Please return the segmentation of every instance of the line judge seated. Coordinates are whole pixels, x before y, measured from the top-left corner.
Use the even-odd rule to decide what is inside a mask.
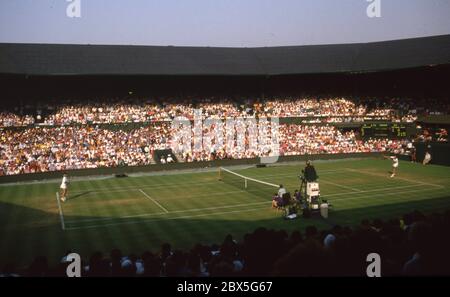
[[[281,183],[279,186],[278,195],[278,197],[282,198],[284,194],[286,194],[287,191],[286,190]]]
[[[287,192],[285,188],[280,183],[279,187],[278,192],[274,194],[274,195],[272,198],[272,207],[274,208],[278,208],[283,207],[283,195]]]
[[[277,193],[274,193],[273,197],[272,198],[272,208],[278,208],[282,207],[282,203],[283,203],[281,196],[280,198]]]

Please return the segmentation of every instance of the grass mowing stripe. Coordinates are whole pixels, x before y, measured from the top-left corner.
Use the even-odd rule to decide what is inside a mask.
[[[346,204],[350,207],[347,207],[355,209],[358,208],[362,208],[373,205],[380,205],[379,201],[376,201],[369,199],[378,196],[387,197],[392,195],[396,195],[394,197],[387,199],[382,199],[384,205],[391,205],[394,200],[394,202],[403,201],[412,201],[416,200],[415,195],[421,195],[417,198],[422,198],[423,201],[427,199],[423,199],[423,195],[422,195],[416,190],[413,191],[408,191],[392,192],[382,193],[374,195],[359,197],[344,198],[336,200],[342,205],[344,205],[349,201],[358,201],[358,203],[352,202]],[[404,196],[402,195],[408,193],[413,193],[413,195]],[[341,210],[346,208],[340,208]]]
[[[348,209],[363,208],[369,206],[380,205],[380,203],[387,206],[392,204],[393,201],[397,202],[402,201],[409,201],[420,200],[418,199],[424,200],[421,192],[417,190],[412,191],[389,192],[377,194],[364,197],[355,197],[338,199],[337,205],[340,205],[339,210]],[[382,199],[381,200],[377,199],[375,200],[370,198],[378,196],[387,197],[394,195],[394,197]],[[440,195],[440,192],[435,191],[434,195]],[[412,195],[408,193],[414,193]],[[343,208],[342,206],[348,206]],[[410,195],[404,195],[408,194]]]
[[[402,185],[413,185],[411,184],[417,185],[417,183],[413,183],[409,181],[401,181],[395,178],[388,178],[388,175],[379,176],[379,179],[374,176],[371,177],[370,180],[367,180],[367,176],[361,175],[361,173],[351,171],[347,171],[345,175],[342,176],[342,178],[336,177],[337,182],[344,182],[349,181],[354,184],[357,180],[358,189],[361,190],[381,188]]]
[[[395,178],[401,180],[407,181],[413,183],[419,184],[432,186],[437,187],[443,187],[445,186],[430,183],[417,181],[411,180],[409,179],[396,176]],[[358,170],[353,169],[349,168],[345,168],[350,171],[354,171],[360,173],[370,175],[382,177],[383,175],[368,171]]]
[[[182,219],[202,217],[208,216],[212,216],[222,214],[230,214],[244,212],[248,212],[260,210],[265,209],[267,209],[267,207],[254,207],[250,209],[244,209],[234,210],[222,212],[207,213],[191,215],[178,216],[176,217],[161,218],[145,219],[147,220],[138,221],[120,222],[107,224],[93,225],[89,225],[81,227],[73,227],[67,228],[67,230],[90,229],[94,228],[114,226],[119,225],[134,224],[142,222],[155,222],[159,220],[163,221],[166,220],[168,221]]]
[[[145,189],[171,188],[177,188],[181,185],[170,182],[171,183],[152,185],[143,184],[136,187],[125,186],[123,187],[117,187],[105,188],[107,187],[100,188],[94,189],[96,188],[89,188],[82,190],[71,192],[74,193],[81,193],[86,192],[93,193],[101,191],[105,191],[106,192],[111,193],[115,191],[125,192],[130,190],[134,190],[138,188]],[[183,183],[183,185],[197,185],[200,183],[196,182],[185,182],[187,183]],[[209,184],[214,184],[217,182],[215,181],[210,181],[208,182],[202,182],[202,185]],[[287,175],[279,174],[277,175],[272,175],[277,177],[282,176],[293,176],[290,174],[285,174]],[[263,179],[268,179],[267,176],[263,176],[266,177]],[[151,176],[154,177],[156,176]]]
[[[107,218],[91,219],[81,220],[74,222],[70,223],[79,223],[96,222],[112,220],[119,219],[125,219],[145,217],[158,216],[183,213],[181,214],[192,212],[196,212],[208,210],[216,210],[230,208],[243,207],[252,206],[256,206],[265,204],[270,205],[271,201],[262,201],[260,202],[249,203],[243,204],[235,204],[222,206],[197,208],[193,209],[183,209],[174,211],[170,211],[169,213],[164,212],[156,213],[146,213],[134,215],[129,215],[114,217]],[[194,200],[193,205],[205,205],[195,200]],[[188,204],[191,205],[191,203]],[[183,208],[185,207],[180,207]]]
[[[20,197],[25,197],[25,195],[21,193],[24,192],[26,188],[21,188],[17,191],[12,187],[5,187],[0,190],[2,195],[0,196],[2,200],[1,205],[5,204],[5,207],[0,208],[0,219],[2,223],[2,228],[0,228],[0,232],[2,243],[0,246],[1,255],[14,255],[13,250],[23,248],[23,244],[22,246],[16,244],[17,238],[17,233],[21,234],[20,230],[16,230],[14,223],[20,218],[26,220],[27,218],[20,213],[20,209],[14,204],[8,201],[3,201],[4,198],[14,196],[12,195],[16,194],[20,195],[16,198],[21,199]],[[15,257],[7,259],[10,260],[16,261]],[[25,237],[24,240],[26,241],[30,239]]]
[[[356,188],[343,185],[339,184],[329,181],[322,179],[320,179],[320,183],[326,183],[337,186],[337,187],[341,187],[341,188],[353,190],[354,191],[358,192],[362,191]]]
[[[28,224],[34,224],[35,221],[41,210],[39,208],[39,201],[35,201],[37,197],[33,197],[35,185],[31,185],[25,188],[24,196],[15,197],[14,202],[18,202],[19,208],[17,208],[17,219],[22,218],[28,222]],[[43,248],[39,248],[42,243],[41,233],[38,238],[33,236],[33,228],[25,228],[21,235],[24,240],[22,241],[20,237],[18,239],[17,245],[11,247],[14,249],[17,249],[30,257],[30,258],[26,260],[30,263],[35,256],[40,255]],[[30,210],[34,210],[29,215],[21,213],[19,212],[27,212]],[[52,203],[54,203],[53,196],[51,199]]]
[[[80,254],[85,255],[89,253],[90,254],[94,251],[99,250],[99,242],[105,240],[105,236],[107,238],[109,234],[101,233],[95,230],[79,231],[75,234],[71,234],[74,232],[69,232],[72,244],[78,248]],[[80,215],[86,216],[87,215],[96,216],[96,209],[89,206],[88,201],[81,201],[84,203],[80,203]],[[88,181],[88,185],[95,188],[100,184],[110,184],[109,180],[99,181],[91,179]],[[104,207],[109,208],[108,204],[105,204]],[[65,230],[70,230],[67,226]],[[78,200],[72,200],[76,202]]]
[[[146,228],[147,225],[143,222],[132,226],[128,225],[118,226],[114,228],[118,233],[123,234],[122,236],[126,242],[122,244],[124,244],[128,253],[137,252],[139,247],[144,245],[145,241],[145,236],[142,236],[148,231]],[[141,208],[150,206],[154,207],[153,203],[148,201],[147,197],[142,197],[141,193],[137,193],[140,199],[135,203],[130,203],[123,206],[123,207],[127,207],[126,213],[139,213]],[[133,180],[128,181],[137,188],[142,185],[138,180]],[[120,215],[119,213],[116,217]]]
[[[113,248],[117,248],[122,245],[125,245],[128,249],[131,243],[128,237],[131,235],[131,229],[119,227],[120,228],[115,228],[107,229],[105,235],[107,238],[106,242],[107,244],[109,239],[109,246]],[[135,206],[131,203],[124,205],[120,204],[118,205],[114,203],[117,200],[115,199],[108,202],[108,207],[111,218],[116,218],[120,216],[123,212],[127,213],[127,209]],[[108,181],[108,185],[111,187],[116,184],[116,180],[113,179]],[[119,201],[122,194],[119,194]],[[119,240],[122,239],[122,242]]]
[[[130,187],[125,186],[123,187],[114,187],[108,188],[102,187],[97,189],[93,188],[86,189],[83,191],[78,191],[81,192],[101,192],[105,191],[107,192],[111,192],[115,190],[120,191],[124,191],[136,189],[136,186]],[[178,188],[180,185],[171,182],[169,183],[154,185],[147,185],[145,184],[137,186],[137,188],[148,189],[169,188]],[[200,183],[198,182],[187,182],[189,183],[185,183],[185,185],[197,185]],[[215,181],[212,181],[208,182],[204,182],[201,184],[214,184],[217,182]]]
[[[351,195],[369,193],[390,190],[401,189],[406,188],[423,187],[423,185],[409,185],[407,186],[402,186],[394,187],[382,188],[370,190],[362,190],[358,192],[344,192],[332,194],[327,194],[321,195],[322,198],[326,198],[331,197],[346,195]]]
[[[62,255],[64,250],[67,245],[66,239],[64,235],[64,230],[60,229],[58,214],[55,210],[56,206],[52,198],[53,188],[52,186],[39,186],[36,190],[37,195],[40,197],[45,197],[44,200],[48,200],[51,208],[48,212],[49,214],[46,220],[47,224],[47,228],[44,228],[42,232],[44,233],[44,242],[52,242],[56,239],[59,244],[55,244],[49,245],[40,243],[43,249],[42,254],[48,254],[52,256],[48,259],[51,265],[59,258],[58,256]],[[47,193],[49,194],[47,197]]]
[[[332,200],[332,201],[336,201],[364,199],[372,197],[376,197],[385,195],[393,193],[394,194],[410,193],[414,193],[416,192],[420,193],[424,191],[431,191],[428,189],[413,189],[409,190],[407,189],[412,187],[407,187],[409,188],[399,188],[393,189],[389,188],[382,191],[373,192],[369,193],[365,192],[364,193],[356,192],[352,193],[350,198],[343,197],[339,197]],[[436,189],[432,191],[435,191],[439,189]]]
[[[168,226],[173,226],[174,230],[173,234],[168,234],[169,238],[167,239],[172,242],[176,239],[173,237],[179,237],[181,242],[189,242],[193,238],[195,238],[195,234],[199,232],[205,228],[204,224],[198,223],[191,220],[186,220],[183,224],[179,224],[179,222],[175,221],[160,221],[158,222],[162,227],[168,224]],[[179,199],[174,201],[170,204],[173,210],[178,211],[185,210],[191,208],[205,207],[205,204],[210,206],[211,200],[207,197],[199,199],[192,198],[184,199]],[[187,182],[190,180],[188,175],[181,175],[176,177],[175,182],[181,186],[180,190],[184,193],[185,192],[189,193],[189,191],[195,190],[197,195],[202,188],[202,184],[192,190],[192,187],[186,186]],[[213,187],[217,184],[217,180],[214,184],[208,186],[208,188]],[[209,224],[207,229],[211,230]],[[168,214],[169,217],[175,214]]]
[[[184,193],[182,198],[179,198],[175,195],[173,195],[173,198],[169,195],[164,195],[164,201],[166,201],[171,199],[177,199],[196,198],[200,197],[219,196],[230,194],[243,193],[258,191],[260,190],[250,190],[245,190],[224,191],[220,190],[215,192],[216,193],[196,194],[192,196],[184,195]],[[136,192],[140,192],[144,191],[147,195],[147,190],[140,188],[139,189],[135,189],[133,190],[129,189],[125,190],[117,190],[109,192],[107,191],[101,192],[104,193],[110,194],[115,193],[120,193],[127,192],[125,193]],[[173,193],[176,191],[172,189],[158,189],[160,190],[155,190],[160,192],[165,191],[169,193]],[[90,192],[82,196],[87,196],[99,193],[97,192]],[[190,187],[185,189],[187,190],[191,190],[194,188]],[[177,188],[179,190],[183,187],[181,186]],[[210,186],[209,188],[216,187],[214,186]],[[203,188],[206,189],[208,188]]]

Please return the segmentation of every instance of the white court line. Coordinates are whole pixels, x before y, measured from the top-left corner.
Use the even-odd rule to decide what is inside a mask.
[[[349,200],[362,199],[375,197],[380,196],[388,196],[400,194],[411,193],[413,193],[427,191],[430,189],[420,188],[422,189],[406,190],[407,191],[389,192],[378,193],[362,196],[357,197],[341,198],[334,199],[331,201],[344,201]],[[436,191],[440,191],[442,190],[434,189],[432,190]],[[407,200],[410,201],[412,200]]]
[[[219,196],[230,194],[241,193],[257,193],[261,191],[257,190],[237,190],[235,191],[228,191],[215,193],[209,194],[200,194],[192,196],[187,196],[189,195],[184,196],[183,194],[183,199],[193,198],[200,197]],[[107,193],[107,194],[111,193],[128,192],[136,191],[140,191],[140,189],[136,189],[132,190],[131,189],[129,190],[119,190],[107,192],[108,191],[100,192],[102,193]],[[84,195],[98,194],[99,192],[97,193],[93,192],[89,192]]]
[[[169,211],[165,208],[163,206],[150,196],[141,189],[138,190],[149,199],[152,201],[166,213],[169,213]]]
[[[136,190],[136,186],[123,186],[125,187],[120,187],[100,188],[72,191],[72,195],[82,193],[90,194],[92,193],[105,192],[109,193],[116,192],[122,192]],[[175,188],[185,185],[196,185],[200,182],[182,182],[176,184],[174,183],[170,184],[148,185],[144,185],[138,186],[142,189],[170,188],[174,187]],[[294,177],[296,173],[291,173],[293,174],[288,174],[268,175],[253,177],[251,178],[263,180],[268,178],[265,177],[286,177],[290,176]],[[210,184],[215,184],[219,181],[215,180],[215,181],[206,182],[202,182],[201,185]],[[327,171],[326,173],[342,172],[346,170],[336,170],[334,171]],[[326,174],[320,174],[323,175],[328,175]]]
[[[214,210],[226,208],[239,207],[254,206],[252,205],[268,204],[272,202],[270,201],[264,201],[262,202],[258,202],[242,204],[238,204],[222,206],[214,207],[202,208],[192,209],[176,211],[169,212],[172,213],[178,213],[191,212],[207,210]]]
[[[62,208],[60,202],[59,194],[60,193],[56,192],[56,198],[59,210],[59,214],[61,223],[61,226],[62,230],[65,230],[65,225],[63,213]]]
[[[82,223],[90,222],[109,221],[107,220],[123,219],[132,218],[157,216],[162,215],[166,215],[169,213],[165,212],[157,212],[155,213],[147,213],[135,215],[130,215],[126,216],[102,218],[90,219],[83,219],[67,222],[67,224]]]
[[[332,194],[327,195],[325,194],[320,196],[330,197],[346,195],[355,194],[368,193],[382,191],[386,191],[398,189],[409,188],[418,187],[424,185],[415,184],[417,185],[413,185],[399,186],[393,187],[381,188],[369,190],[361,190],[358,192],[348,192]]]
[[[107,192],[109,193],[115,190],[119,192],[125,191],[136,190],[136,186],[125,186],[123,187],[118,187],[102,188],[98,188],[87,190],[72,191],[72,195],[75,193],[82,193],[87,192],[91,193],[102,192]],[[180,184],[171,183],[173,184],[146,185],[139,185],[140,188],[144,189],[163,188],[180,187]],[[199,182],[189,182],[187,183],[181,183],[181,184],[186,185],[192,185],[199,184]],[[202,182],[201,184],[214,184],[218,182],[217,179],[216,181],[206,182]]]
[[[445,188],[445,186],[441,185],[434,184],[430,183],[423,182],[412,180],[405,178],[395,176],[394,179],[402,180],[417,184],[426,185],[437,187]],[[353,169],[351,168],[344,168],[347,170],[353,172],[363,173],[363,174],[375,176],[389,178],[385,175],[379,174],[372,172],[365,171]]]
[[[319,179],[319,183],[323,183],[322,182],[337,186],[338,187],[345,188],[343,189],[348,189],[352,190],[356,192],[362,192],[362,190],[351,187],[350,187],[343,185],[342,185],[332,182],[321,179]]]
[[[69,223],[91,222],[111,220],[121,219],[128,218],[134,218],[150,216],[164,215],[171,214],[200,211],[209,210],[214,210],[230,208],[237,207],[242,207],[258,205],[271,203],[271,201],[262,201],[264,202],[260,202],[241,204],[237,204],[221,206],[214,207],[200,208],[183,210],[171,211],[167,213],[166,212],[152,213],[147,213],[135,215],[123,216],[111,218],[85,219],[87,220],[77,220]]]
[[[147,222],[149,221],[166,220],[171,220],[184,219],[200,217],[214,215],[228,214],[235,213],[248,212],[265,209],[266,207],[262,208],[254,208],[246,210],[239,210],[231,211],[216,213],[212,213],[193,215],[182,216],[178,217],[164,218],[158,218],[146,220]],[[106,227],[118,225],[131,224],[142,223],[142,221],[133,221],[129,222],[123,222],[113,223],[107,224],[93,225],[82,227],[72,227],[66,229],[68,230],[89,229],[101,227]]]

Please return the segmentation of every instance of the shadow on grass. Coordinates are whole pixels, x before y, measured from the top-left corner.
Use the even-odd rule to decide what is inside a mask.
[[[75,195],[70,195],[68,196],[70,200],[71,200],[87,195],[95,191],[84,191],[86,192],[82,192]]]

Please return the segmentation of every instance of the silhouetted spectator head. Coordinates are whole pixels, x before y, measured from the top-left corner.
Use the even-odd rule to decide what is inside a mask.
[[[168,243],[164,243],[163,245],[162,243],[160,256],[163,262],[166,258],[171,255],[172,251],[171,250],[171,245]]]
[[[430,225],[424,222],[414,222],[409,230],[408,234],[408,238],[414,250],[420,254],[427,254],[433,248],[432,246],[432,231]]]
[[[28,276],[39,277],[43,277],[48,275],[48,271],[49,271],[47,258],[44,256],[39,256],[35,258],[33,262],[30,266],[28,270]]]
[[[103,254],[100,252],[96,252],[92,254],[92,255],[89,262],[89,270],[88,275],[97,277],[100,276],[109,276],[110,268],[109,262],[105,259],[103,258]]]
[[[362,223],[360,224],[362,228],[367,229],[371,228],[370,227],[370,223],[368,219],[364,219],[360,222]]]
[[[196,277],[200,276],[201,268],[200,266],[201,262],[201,261],[200,257],[197,252],[192,250],[189,254],[187,261],[187,264],[188,276],[192,277]]]
[[[150,252],[146,251],[142,256],[143,263],[144,267],[144,276],[153,277],[155,277],[160,276],[162,267],[161,262],[161,260]]]
[[[233,272],[234,268],[233,264],[227,261],[222,261],[214,265],[214,266],[211,272],[211,276],[214,277],[231,277],[235,274]]]
[[[315,241],[308,241],[297,246],[275,263],[274,274],[278,276],[326,276],[332,273],[331,269],[331,264],[329,256],[322,246]]]
[[[135,276],[136,274],[136,267],[135,263],[131,260],[129,259],[125,259],[127,260],[122,261],[121,265],[122,271],[122,276],[129,277]]]
[[[18,274],[17,273],[15,267],[13,263],[8,263],[4,265],[0,273],[0,277],[16,277],[20,275]]]
[[[336,240],[336,236],[330,233],[331,234],[326,235],[326,237],[324,239],[323,244],[325,248],[332,248]]]
[[[378,229],[376,230],[381,230],[383,228],[383,224],[382,220],[377,218],[378,219],[374,219],[373,222],[373,224],[372,224],[374,228]]]
[[[305,235],[307,239],[315,238],[317,236],[318,232],[317,228],[314,226],[307,226],[305,230]]]
[[[290,240],[291,243],[295,243],[297,244],[303,241],[303,237],[301,233],[302,232],[295,230],[297,231],[293,231],[291,235]]]

